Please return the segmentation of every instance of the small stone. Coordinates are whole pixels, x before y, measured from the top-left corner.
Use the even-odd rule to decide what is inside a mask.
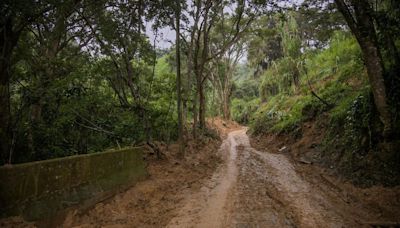
[[[277,151],[282,152],[286,150],[287,148],[288,147],[284,146]]]

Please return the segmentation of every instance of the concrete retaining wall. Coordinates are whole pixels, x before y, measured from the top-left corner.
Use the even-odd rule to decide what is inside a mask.
[[[146,171],[142,153],[145,148],[130,148],[128,149],[83,155],[72,156],[68,157],[15,165],[8,167],[0,167],[0,217],[6,217],[16,215],[21,215],[27,220],[35,220],[47,218],[68,207],[81,204],[88,200],[92,201],[100,196],[105,194],[133,184],[146,176]]]

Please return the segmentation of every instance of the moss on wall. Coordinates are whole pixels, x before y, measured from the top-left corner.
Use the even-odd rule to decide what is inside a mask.
[[[21,215],[28,220],[35,220],[50,217],[59,211],[71,206],[80,204],[84,201],[113,190],[129,185],[133,184],[146,176],[146,171],[143,159],[142,152],[145,148],[130,148],[126,149],[92,154],[74,156],[63,158],[20,164],[8,167],[0,167],[0,216],[3,217],[15,215]]]

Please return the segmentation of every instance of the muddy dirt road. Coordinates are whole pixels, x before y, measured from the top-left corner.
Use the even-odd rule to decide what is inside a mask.
[[[216,120],[213,126],[224,139],[221,143],[218,139],[202,138],[188,142],[185,160],[176,160],[177,145],[172,145],[168,148],[161,148],[167,158],[160,160],[147,158],[148,164],[149,178],[103,202],[98,203],[91,209],[71,209],[65,217],[53,219],[47,223],[27,223],[18,218],[8,219],[0,222],[0,227],[68,227],[83,228],[100,227],[117,228],[124,227],[156,228],[160,227],[179,228],[199,227],[204,228],[228,228],[313,227],[399,227],[400,213],[400,187],[386,188],[378,185],[364,190],[344,181],[314,165],[293,161],[289,153],[284,154],[268,146],[261,146],[252,140],[251,142],[258,150],[254,149],[250,143],[245,128],[233,123]]]
[[[293,227],[297,226],[304,227],[343,227],[343,218],[329,209],[329,203],[306,182],[299,177],[291,164],[284,155],[263,153],[251,148],[245,129],[231,132],[221,146],[220,152],[225,162],[216,172],[210,180],[202,187],[200,192],[195,193],[187,198],[185,206],[181,210],[179,215],[171,220],[167,227]]]
[[[200,190],[187,196],[183,207],[179,211],[177,216],[171,219],[167,227],[235,227],[239,228],[278,227],[363,227],[365,219],[375,219],[366,206],[361,204],[362,209],[353,207],[360,205],[355,204],[351,205],[339,195],[338,190],[332,187],[321,187],[309,182],[298,173],[289,159],[285,155],[258,151],[250,146],[249,140],[245,128],[230,133],[223,143],[219,152],[223,158],[224,162],[214,174],[211,179],[207,180]]]

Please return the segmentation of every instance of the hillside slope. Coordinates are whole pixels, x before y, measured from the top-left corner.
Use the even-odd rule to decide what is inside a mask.
[[[280,141],[278,149],[285,147],[290,150],[295,159],[305,159],[328,168],[362,186],[368,186],[379,184],[394,186],[400,183],[400,169],[397,164],[400,160],[399,156],[394,149],[399,143],[395,141],[388,146],[381,140],[382,125],[373,104],[373,99],[367,80],[367,74],[362,62],[361,55],[358,45],[352,37],[344,33],[337,33],[332,39],[328,48],[321,51],[311,51],[303,55],[302,59],[294,63],[292,58],[284,58],[278,61],[261,76],[259,89],[260,99],[254,99],[243,102],[238,98],[233,99],[233,115],[237,121],[250,125],[251,131],[258,141],[267,144],[272,141]],[[299,75],[297,82],[293,81],[293,63]]]

